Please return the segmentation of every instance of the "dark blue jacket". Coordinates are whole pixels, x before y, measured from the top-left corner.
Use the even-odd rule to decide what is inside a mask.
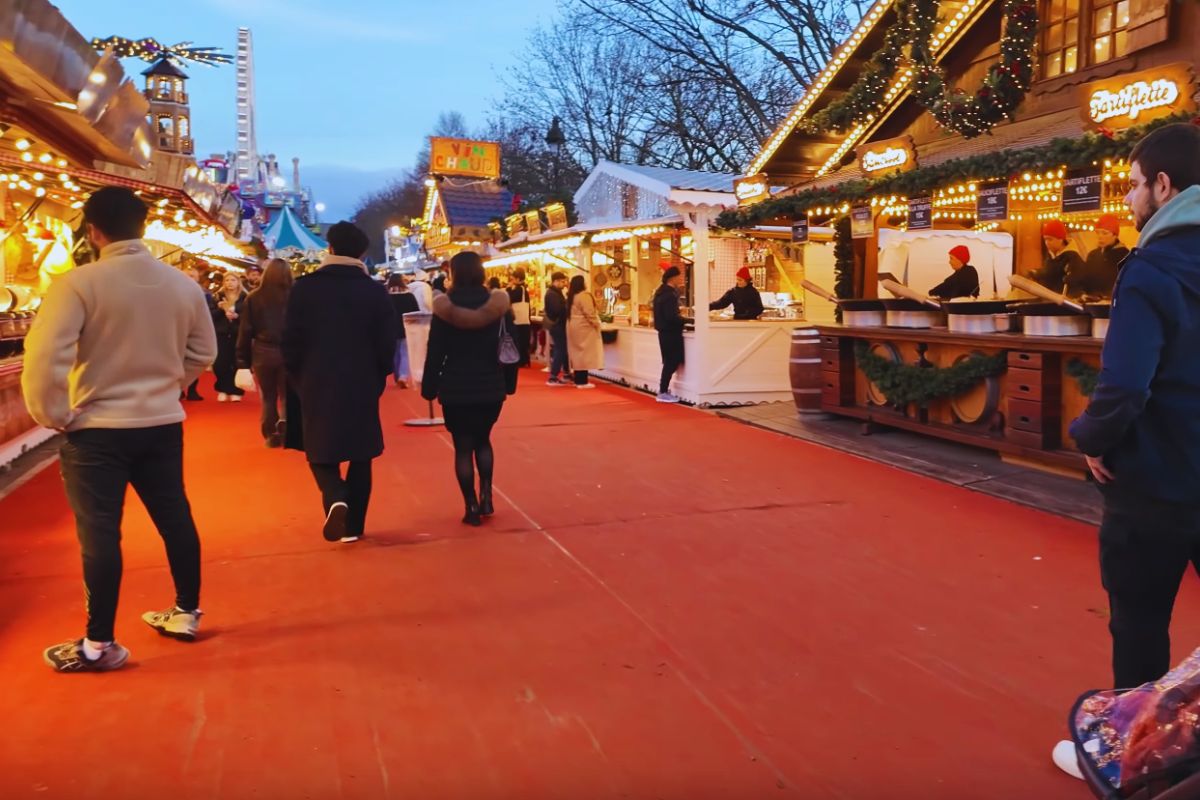
[[[1114,293],[1110,326],[1102,354],[1102,371],[1087,410],[1071,424],[1070,433],[1083,453],[1102,457],[1117,479],[1102,488],[1110,503],[1131,506],[1150,501],[1200,506],[1200,186],[1191,187],[1171,200],[1156,213],[1143,229],[1138,247],[1134,249],[1121,270]]]

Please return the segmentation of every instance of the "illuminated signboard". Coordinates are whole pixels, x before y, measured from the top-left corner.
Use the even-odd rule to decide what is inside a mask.
[[[504,226],[507,233],[508,238],[512,238],[524,231],[524,223],[525,219],[523,214],[515,213],[506,217]]]
[[[1110,128],[1120,128],[1132,126],[1194,108],[1191,71],[1189,65],[1180,63],[1154,68],[1140,72],[1121,75],[1087,84],[1083,88],[1081,111],[1085,118],[1094,125]]]
[[[871,175],[895,171],[906,171],[915,168],[917,164],[916,152],[910,137],[905,136],[861,145],[856,150],[860,168],[866,173]]]
[[[566,207],[560,203],[554,203],[545,207],[544,211],[548,222],[548,226],[551,231],[563,230],[569,227],[569,221]]]
[[[770,189],[767,176],[760,174],[736,180],[734,189],[739,206],[748,206],[768,198],[770,194]]]
[[[431,160],[430,173],[437,175],[451,175],[486,178],[500,178],[500,143],[435,137],[431,137]]]

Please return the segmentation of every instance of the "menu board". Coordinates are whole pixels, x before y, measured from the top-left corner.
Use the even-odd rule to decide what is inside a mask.
[[[866,239],[871,237],[874,233],[874,222],[871,206],[856,206],[851,209],[850,220],[851,218],[851,234],[853,239]]]
[[[798,244],[807,242],[809,238],[809,222],[807,217],[792,220],[792,242]]]
[[[911,231],[932,229],[932,198],[927,196],[910,199],[908,203],[908,216],[907,229]]]
[[[1004,221],[1009,217],[1009,200],[1008,185],[1006,181],[982,184],[978,189],[976,217],[978,222],[985,222]]]
[[[1063,213],[1092,212],[1101,210],[1103,184],[1100,170],[1095,168],[1069,170],[1063,182],[1061,206]]]

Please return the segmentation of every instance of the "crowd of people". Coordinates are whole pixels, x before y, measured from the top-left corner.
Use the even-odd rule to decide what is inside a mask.
[[[22,389],[31,415],[41,424],[66,434],[61,453],[62,473],[81,548],[87,603],[86,635],[46,648],[43,659],[58,672],[110,671],[125,665],[130,652],[115,639],[115,621],[122,573],[121,524],[126,488],[133,486],[163,539],[175,589],[174,605],[141,615],[148,625],[164,636],[192,641],[200,630],[201,542],[183,483],[183,400],[201,400],[196,381],[211,366],[219,401],[238,402],[251,387],[262,395],[261,434],[267,446],[303,451],[320,494],[325,540],[350,544],[364,537],[372,487],[372,463],[385,449],[379,405],[389,377],[399,386],[409,379],[402,314],[427,309],[433,314],[421,394],[440,401],[455,448],[454,469],[465,500],[464,523],[477,526],[494,513],[492,431],[507,397],[515,393],[519,358],[511,333],[517,326],[508,290],[487,291],[481,259],[473,252],[456,255],[442,275],[415,281],[415,292],[394,279],[386,288],[372,278],[362,260],[370,242],[354,224],[341,222],[328,229],[329,254],[316,271],[295,280],[288,264],[278,259],[247,271],[246,282],[230,272],[210,294],[195,271],[179,271],[158,261],[142,241],[149,209],[133,191],[112,186],[93,193],[83,206],[84,228],[96,260],[55,283],[28,338]]]
[[[181,396],[195,392],[195,378],[213,364],[219,397],[240,398],[250,372],[263,396],[262,434],[266,442],[304,451],[321,496],[326,540],[351,543],[362,538],[371,495],[372,463],[384,450],[379,401],[388,381],[407,381],[408,365],[397,354],[401,313],[428,309],[432,316],[420,394],[441,404],[454,445],[454,471],[464,502],[463,523],[476,526],[495,512],[493,428],[516,387],[519,367],[529,363],[529,294],[518,272],[508,288],[488,287],[479,255],[464,251],[449,262],[449,274],[385,288],[371,278],[361,259],[368,247],[367,235],[350,223],[337,223],[328,232],[330,254],[316,271],[293,282],[286,264],[272,261],[253,279],[249,293],[236,277],[227,277],[210,298],[192,277],[158,262],[142,241],[148,208],[127,188],[96,191],[83,206],[86,237],[99,258],[55,282],[27,339],[23,388],[28,410],[39,423],[67,434],[60,459],[66,494],[76,518],[87,597],[86,634],[46,649],[44,659],[59,672],[102,671],[120,668],[130,655],[116,640],[114,627],[122,568],[120,526],[126,488],[133,485],[163,539],[177,596],[172,607],[143,614],[144,621],[164,636],[194,640],[200,624],[200,540],[184,488]],[[1096,390],[1069,430],[1102,492],[1104,513],[1099,532],[1101,581],[1110,601],[1113,685],[1124,690],[1159,681],[1170,669],[1169,622],[1187,565],[1200,565],[1200,377],[1193,358],[1200,349],[1200,126],[1182,124],[1162,127],[1141,140],[1130,155],[1132,188],[1126,199],[1141,235],[1138,245],[1117,267],[1111,319]],[[602,367],[599,315],[582,279],[555,273],[545,298],[545,327],[551,341],[550,386],[589,386],[588,371]],[[673,402],[669,380],[683,361],[682,272],[670,266],[652,300],[663,360],[659,401]],[[1132,740],[1115,728],[1127,722],[1154,731],[1174,723],[1172,712],[1158,720],[1106,718],[1097,730],[1105,742]],[[1056,763],[1077,775],[1085,747],[1078,738],[1055,750]],[[1113,704],[1108,696],[1085,710],[1091,726]],[[956,275],[969,267],[970,253],[951,251]],[[748,292],[727,298],[746,306]]]

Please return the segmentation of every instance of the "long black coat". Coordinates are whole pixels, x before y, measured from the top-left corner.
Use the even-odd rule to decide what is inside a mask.
[[[288,375],[300,407],[303,447],[310,462],[325,464],[370,460],[383,453],[383,438],[378,403],[392,369],[397,337],[397,321],[386,290],[369,277],[359,265],[333,263],[297,280],[289,297],[282,348]],[[289,432],[295,425],[295,416],[289,417]],[[289,435],[289,446],[296,441]]]

